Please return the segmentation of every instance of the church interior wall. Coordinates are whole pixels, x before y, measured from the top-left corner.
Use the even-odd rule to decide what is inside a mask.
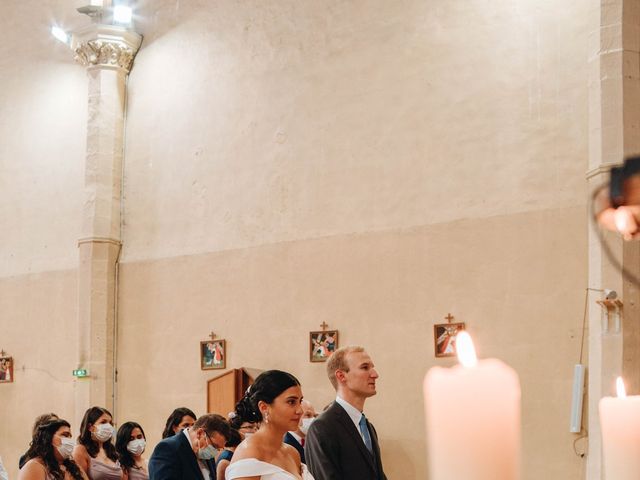
[[[587,6],[582,2],[378,1],[372,2],[204,2],[166,0],[140,5],[136,23],[145,38],[129,80],[124,169],[123,246],[119,276],[116,420],[140,420],[154,446],[169,411],[184,404],[203,414],[206,404],[206,380],[215,374],[200,371],[197,346],[212,330],[228,341],[228,367],[280,368],[298,375],[307,398],[320,408],[334,396],[321,364],[308,362],[308,334],[324,321],[340,331],[340,344],[364,344],[381,373],[378,396],[367,402],[367,413],[378,429],[388,478],[425,478],[427,466],[421,381],[428,368],[455,362],[433,357],[433,328],[448,312],[467,324],[481,357],[500,357],[520,374],[523,399],[523,478],[582,479],[584,461],[573,453],[574,436],[568,433],[572,367],[578,358],[587,270],[586,171],[587,163]],[[0,404],[16,413],[0,422],[0,452],[13,479],[18,456],[26,449],[32,418],[47,410],[77,420],[71,370],[77,367],[77,246],[82,212],[86,109],[86,73],[43,31],[24,33],[30,1],[0,6],[7,11],[0,22],[9,39],[0,56],[0,75],[1,228],[0,345],[16,358],[16,382],[0,386]],[[42,25],[52,16],[73,18],[64,2],[48,2],[51,11],[36,13]]]

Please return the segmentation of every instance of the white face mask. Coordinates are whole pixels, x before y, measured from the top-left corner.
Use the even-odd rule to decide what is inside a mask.
[[[146,443],[145,439],[135,439],[137,440],[130,441],[127,445],[127,449],[131,454],[136,455],[141,455],[144,451],[146,447]]]
[[[63,459],[70,459],[72,456],[73,450],[75,446],[75,442],[73,439],[66,437],[61,437],[61,444],[56,447]]]
[[[310,426],[316,418],[303,418],[301,423],[299,427],[300,431],[305,435],[306,435],[308,431]]]
[[[110,424],[99,424],[96,428],[94,435],[97,440],[101,442],[105,442],[109,440],[113,437],[114,433],[114,427]]]

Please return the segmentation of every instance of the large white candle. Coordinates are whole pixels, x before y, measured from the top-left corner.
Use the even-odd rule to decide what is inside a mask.
[[[455,340],[460,364],[450,368],[432,367],[424,379],[424,389],[430,480],[514,480],[519,478],[520,462],[520,388],[517,374],[512,368],[498,359],[477,360],[470,336],[462,331]]]
[[[624,384],[619,376],[617,382],[618,398],[606,397],[601,399],[599,405],[600,422],[602,434],[605,474],[605,480],[638,480],[640,476],[640,396],[626,396]]]

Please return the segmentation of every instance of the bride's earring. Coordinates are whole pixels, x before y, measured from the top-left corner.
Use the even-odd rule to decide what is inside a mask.
[[[269,422],[269,413],[266,409],[265,412],[263,414],[263,420],[265,424],[268,424]]]

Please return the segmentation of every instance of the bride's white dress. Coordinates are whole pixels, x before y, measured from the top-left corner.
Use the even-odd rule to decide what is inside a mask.
[[[302,464],[303,470],[302,477],[290,473],[275,465],[258,460],[254,458],[249,458],[240,460],[229,465],[226,470],[225,475],[225,480],[233,480],[237,478],[259,476],[263,480],[314,480],[312,475],[308,471],[306,465]]]

